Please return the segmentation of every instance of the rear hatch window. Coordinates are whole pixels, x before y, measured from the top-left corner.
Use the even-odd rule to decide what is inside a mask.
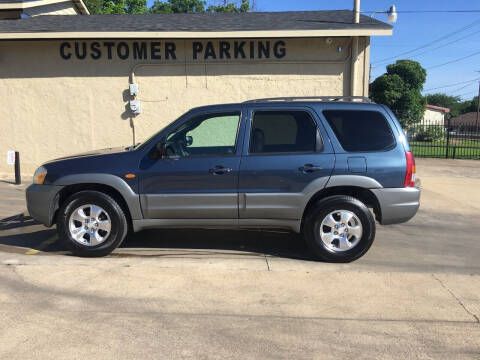
[[[343,149],[349,152],[358,152],[381,151],[389,150],[395,146],[395,139],[391,129],[386,119],[380,112],[374,111],[352,110],[325,110],[323,113]]]

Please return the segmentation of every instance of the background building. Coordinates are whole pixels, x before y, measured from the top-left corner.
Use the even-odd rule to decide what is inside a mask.
[[[135,125],[135,141],[142,141],[192,107],[214,103],[237,102],[259,97],[334,95],[368,95],[370,35],[392,35],[391,26],[366,16],[360,16],[360,23],[354,23],[353,12],[348,10],[304,12],[122,15],[81,15],[81,0],[68,2],[79,16],[44,15],[12,20],[0,20],[0,92],[4,105],[0,110],[0,153],[6,154],[7,150],[20,150],[23,173],[29,173],[48,159],[98,148],[131,145],[133,135],[132,123]],[[128,102],[134,98],[140,101],[141,114],[133,115]],[[0,173],[12,173],[12,167],[1,161]],[[133,83],[138,85],[138,94],[132,98],[128,87]]]
[[[446,117],[447,114],[450,113],[450,109],[443,107],[431,105],[426,105],[422,124],[423,123],[429,125],[442,125],[445,123]]]

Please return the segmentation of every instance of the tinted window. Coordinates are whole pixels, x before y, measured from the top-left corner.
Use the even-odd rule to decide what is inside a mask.
[[[395,144],[395,140],[389,124],[383,115],[376,111],[359,111],[337,110],[325,110],[323,113],[331,127],[344,150],[351,152],[374,151],[386,150],[392,148]]]
[[[240,113],[223,113],[221,114],[212,114],[199,116],[189,120],[183,124],[167,137],[166,148],[168,156],[178,156],[185,157],[199,155],[225,155],[234,154],[236,145],[237,133],[240,120]]]
[[[304,111],[256,111],[253,118],[249,149],[250,153],[274,153],[297,152],[313,152],[316,148],[316,141],[317,127],[310,115]]]

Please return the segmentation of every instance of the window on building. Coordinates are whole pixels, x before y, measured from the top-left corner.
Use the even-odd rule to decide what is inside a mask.
[[[337,110],[325,110],[323,113],[344,150],[350,152],[377,151],[388,150],[395,146],[395,140],[391,129],[387,121],[383,115],[376,111]]]
[[[307,152],[314,152],[316,149],[317,127],[314,121],[308,112],[304,111],[256,111],[253,118],[251,134],[250,139],[249,152],[253,154],[264,153],[284,153]]]

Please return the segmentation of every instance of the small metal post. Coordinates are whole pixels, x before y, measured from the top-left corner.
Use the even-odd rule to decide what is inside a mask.
[[[456,146],[453,146],[453,152],[452,159],[455,159],[456,153]]]
[[[479,85],[478,98],[478,102],[476,118],[476,135],[478,135],[479,131],[479,122],[480,104],[480,82],[479,80]]]
[[[15,183],[16,185],[20,185],[21,184],[20,165],[20,159],[19,152],[17,151],[15,151],[15,161],[14,165],[15,173]]]
[[[450,137],[450,117],[448,117],[447,122],[447,132],[446,147],[446,151],[445,158],[449,159],[448,158],[449,151]]]

